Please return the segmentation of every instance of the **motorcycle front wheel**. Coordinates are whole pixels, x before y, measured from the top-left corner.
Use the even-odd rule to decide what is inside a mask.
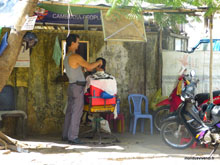
[[[164,122],[161,128],[161,135],[164,142],[169,146],[176,149],[184,149],[192,145],[194,141],[194,140],[191,135],[188,131],[185,126],[178,123],[177,121],[174,120],[170,121]]]

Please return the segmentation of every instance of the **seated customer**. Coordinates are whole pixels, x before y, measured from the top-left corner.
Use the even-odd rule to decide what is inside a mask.
[[[100,57],[101,58],[97,58],[96,61],[101,60],[102,60],[103,65],[100,67],[94,68],[97,70],[94,73],[86,77],[86,82],[85,93],[89,92],[89,89],[91,85],[104,91],[111,95],[116,95],[117,93],[117,86],[115,77],[110,74],[106,73],[105,71],[106,61],[105,59]],[[95,80],[102,80],[100,81],[93,81]]]
[[[86,78],[86,84],[84,94],[85,92],[85,102],[86,104],[90,104],[91,106],[108,105],[115,105],[114,114],[115,117],[117,117],[116,95],[117,93],[117,85],[115,77],[105,71],[106,64],[106,60],[103,58],[97,58],[96,61],[101,60],[102,60],[102,66],[100,67],[96,67],[95,69],[96,71],[95,72],[91,72]],[[105,101],[103,101],[102,93],[102,92],[106,92],[108,98],[110,95],[110,100],[109,98]],[[98,91],[97,89],[98,87]],[[94,90],[94,94],[93,92]]]
[[[105,72],[106,62],[107,61],[103,58],[100,57],[96,59],[96,61],[101,60],[102,60],[103,64],[101,67],[97,67],[95,68],[95,72],[93,72],[90,76],[95,79],[113,79],[115,78],[111,75]]]

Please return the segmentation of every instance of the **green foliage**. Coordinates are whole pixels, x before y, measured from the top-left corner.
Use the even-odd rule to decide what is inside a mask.
[[[186,1],[184,0],[146,0],[144,1],[149,3],[156,4],[164,4],[166,6],[175,8],[183,6],[183,3]]]
[[[106,0],[107,3],[112,4],[112,6],[109,10],[107,14],[108,16],[112,14],[112,13],[116,13],[113,11],[117,10],[122,9],[129,9],[125,11],[127,12],[122,13],[129,19],[141,19],[142,17],[142,9],[141,5],[143,2],[143,0]],[[131,8],[127,6],[132,6],[132,8]]]
[[[76,4],[82,1],[83,0],[71,0],[71,3]],[[90,3],[91,2],[98,2],[98,0],[86,0],[85,3],[86,4]]]
[[[154,18],[156,22],[157,22],[160,27],[172,28],[176,33],[178,33],[178,29],[177,25],[182,24],[184,24],[188,22],[186,18],[186,15],[184,14],[175,14],[159,13],[154,13]]]
[[[219,2],[220,0],[144,0],[147,2],[154,4],[163,4],[167,7],[172,7],[173,9],[178,8],[180,8],[187,5],[191,5],[197,7],[208,7],[208,9],[205,14],[206,17],[208,17],[212,15],[218,10],[220,9],[220,4]],[[158,24],[163,27],[172,27],[172,29],[176,31],[177,30],[176,25],[177,24],[187,23],[186,14],[174,14],[158,13],[154,13],[155,19]],[[197,17],[195,17],[195,20],[199,21],[201,20]]]
[[[109,10],[107,15],[111,15],[111,13],[115,13],[113,11],[123,8],[124,9],[128,8],[128,6],[132,6],[131,10],[128,12],[123,13],[126,14],[128,18],[137,19],[141,18],[142,14],[142,3],[145,2],[155,4],[162,4],[166,7],[172,8],[175,9],[183,7],[187,5],[190,5],[198,7],[208,7],[208,9],[206,13],[205,14],[206,18],[212,15],[218,10],[220,10],[220,0],[105,0],[107,3],[112,5],[112,6]],[[172,29],[176,31],[177,29],[177,24],[180,24],[187,23],[186,14],[182,13],[154,13],[154,17],[159,26],[164,27],[172,27]],[[81,0],[71,0],[75,3],[79,2]],[[87,0],[86,2],[96,1],[99,2],[96,0]],[[197,19],[198,21],[198,18],[194,18]]]

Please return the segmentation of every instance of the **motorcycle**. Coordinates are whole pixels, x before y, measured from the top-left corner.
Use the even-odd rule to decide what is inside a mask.
[[[165,99],[160,102],[156,104],[157,109],[154,111],[153,116],[154,120],[153,118],[154,127],[159,131],[161,130],[161,122],[165,116],[166,116],[170,113],[174,112],[178,107],[181,102],[180,96],[177,93],[179,87],[180,89],[183,83],[186,84],[185,79],[185,74],[183,74],[179,76],[177,85],[175,87],[172,91],[169,97],[170,98]]]
[[[181,98],[182,102],[176,111],[165,118],[162,125],[161,130],[161,136],[164,142],[171,147],[179,149],[183,149],[188,147],[193,144],[194,140],[198,143],[205,144],[210,144],[215,147],[210,154],[210,157],[216,151],[220,142],[220,106],[213,104],[209,104],[203,111],[199,111],[199,110],[196,104],[194,93],[197,86],[198,81],[195,77],[193,71],[191,71],[191,77],[190,84],[186,85],[182,90],[181,94]],[[205,112],[208,112],[208,122],[203,121],[201,118]]]
[[[168,98],[156,104],[157,109],[154,111],[153,115],[154,121],[153,119],[154,126],[159,132],[161,131],[161,127],[162,121],[164,118],[165,117],[171,113],[175,112],[178,108],[181,102],[180,94],[181,88],[187,84],[186,78],[189,76],[185,74],[183,74],[179,76],[177,85],[175,87]],[[209,101],[209,93],[200,93],[195,96],[195,100],[197,103],[198,108],[199,106],[199,110],[202,110],[205,105],[206,107]],[[213,103],[217,105],[220,105],[220,91],[214,91],[213,94]]]

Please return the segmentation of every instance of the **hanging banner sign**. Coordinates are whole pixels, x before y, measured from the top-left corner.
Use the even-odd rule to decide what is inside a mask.
[[[66,14],[60,14],[52,12],[49,11],[38,7],[35,12],[35,16],[36,14],[38,17],[36,22],[39,23],[49,23],[64,24],[68,24],[68,15]],[[84,19],[87,18],[88,20],[88,24],[91,25],[101,25],[101,18],[99,13],[95,14],[88,14],[74,15],[70,15],[69,22],[69,24],[84,24]]]
[[[33,30],[34,28],[37,17],[38,16],[33,16],[31,17],[27,17],[25,22],[21,29],[22,30]]]

